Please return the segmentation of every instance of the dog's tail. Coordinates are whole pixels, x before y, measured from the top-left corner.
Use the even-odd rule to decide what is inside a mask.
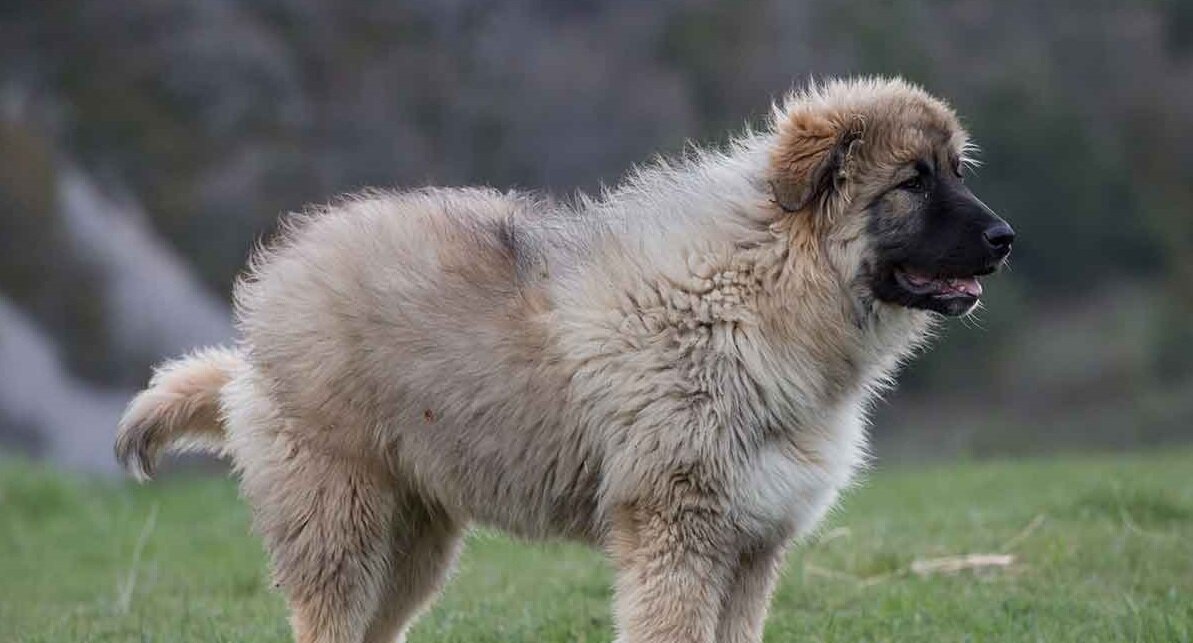
[[[243,362],[243,355],[236,350],[224,348],[208,348],[163,364],[156,369],[147,389],[141,392],[131,401],[119,423],[115,447],[116,458],[133,476],[142,481],[152,477],[157,458],[164,450],[181,451],[194,450],[221,451],[225,435],[219,402],[221,389],[231,381],[236,370]]]

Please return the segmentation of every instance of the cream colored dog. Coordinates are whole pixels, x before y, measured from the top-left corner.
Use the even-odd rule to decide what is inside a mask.
[[[788,542],[815,526],[865,458],[867,403],[923,338],[935,315],[964,315],[982,292],[975,276],[994,271],[1010,250],[1013,232],[962,185],[967,136],[946,105],[900,80],[864,79],[818,85],[785,100],[765,132],[748,134],[721,152],[705,152],[640,170],[601,197],[564,204],[477,188],[368,193],[289,222],[281,240],[257,256],[234,292],[242,342],[238,348],[205,350],[162,366],[122,419],[116,448],[120,461],[144,478],[163,449],[207,448],[232,458],[301,643],[399,642],[414,618],[444,584],[469,524],[484,524],[530,538],[573,538],[603,548],[616,568],[615,613],[620,642],[759,642],[769,600]]]

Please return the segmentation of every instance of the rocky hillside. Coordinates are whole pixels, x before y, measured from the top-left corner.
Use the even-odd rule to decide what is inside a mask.
[[[898,414],[879,411],[882,436],[979,435],[948,444],[950,453],[1037,449],[1037,437],[985,426],[1024,423],[1009,407],[1072,429],[1055,442],[1089,444],[1089,414],[1127,424],[1129,444],[1186,438],[1193,411],[1178,402],[1193,375],[1193,188],[1193,3],[1175,0],[1104,3],[969,0],[955,3],[774,0],[443,1],[187,0],[43,0],[6,4],[0,16],[0,444],[91,468],[108,466],[107,442],[121,400],[147,377],[149,364],[162,356],[230,337],[226,295],[253,242],[268,234],[278,214],[363,187],[478,183],[556,191],[595,190],[654,153],[678,153],[688,139],[714,143],[761,117],[775,95],[812,77],[850,73],[901,73],[952,99],[985,149],[975,186],[1021,233],[1012,274],[996,279],[981,330],[953,328],[939,350],[911,371]],[[940,445],[934,439],[904,441],[917,453]]]

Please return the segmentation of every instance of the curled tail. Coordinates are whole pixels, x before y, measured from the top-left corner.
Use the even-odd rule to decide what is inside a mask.
[[[244,361],[239,351],[225,348],[209,348],[163,364],[157,368],[148,388],[141,392],[131,401],[118,425],[115,453],[119,463],[140,481],[151,478],[158,456],[165,450],[221,450],[225,434],[219,405],[220,391],[232,378],[235,371]]]

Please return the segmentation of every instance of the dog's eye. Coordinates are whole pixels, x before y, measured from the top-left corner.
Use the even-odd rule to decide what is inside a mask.
[[[924,178],[921,174],[918,174],[913,177],[906,180],[896,186],[897,189],[906,191],[917,192],[923,192],[926,186]]]

